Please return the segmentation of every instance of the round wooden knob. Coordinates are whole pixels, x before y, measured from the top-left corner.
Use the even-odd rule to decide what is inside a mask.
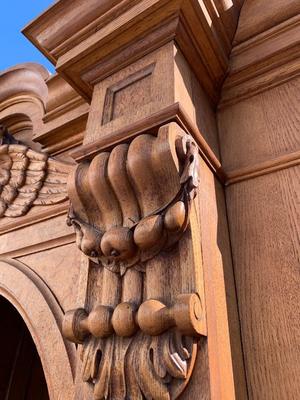
[[[71,341],[75,343],[83,343],[84,339],[90,334],[96,337],[102,338],[106,337],[114,333],[111,320],[113,311],[109,306],[98,305],[93,309],[89,315],[88,315],[84,309],[79,309],[68,311],[65,315],[63,323],[63,333],[66,338]]]
[[[175,321],[169,316],[167,307],[162,303],[156,300],[151,299],[144,302],[140,307],[137,314],[137,322],[141,330],[145,333],[149,335],[154,336],[158,335],[162,333],[175,324]]]
[[[138,329],[137,325],[135,321],[136,308],[132,303],[125,302],[118,305],[115,310],[112,317],[112,324],[116,334],[122,337],[129,337],[133,335]]]
[[[81,324],[87,318],[87,314],[84,309],[78,308],[80,309],[73,310],[66,312],[65,316],[64,316],[62,329],[64,337],[69,340],[73,342],[78,344],[83,343],[84,340],[89,333]]]
[[[198,295],[194,294],[183,294],[178,297],[174,305],[169,308],[159,301],[151,299],[144,302],[139,308],[136,319],[141,330],[145,333],[153,336],[158,335],[173,327],[177,327],[178,330],[185,335],[190,336],[197,336],[201,333],[202,323],[201,325],[202,309],[200,299]]]
[[[179,329],[182,334],[189,336],[196,336],[201,334],[202,330],[202,319],[203,315],[201,302],[199,296],[196,294],[182,294],[177,297],[175,304],[172,306],[171,311],[176,323],[177,328]]]
[[[108,336],[112,334],[113,332],[112,322],[111,322],[113,310],[109,306],[98,305],[92,310],[87,319],[87,327],[90,333],[95,337],[103,338]]]

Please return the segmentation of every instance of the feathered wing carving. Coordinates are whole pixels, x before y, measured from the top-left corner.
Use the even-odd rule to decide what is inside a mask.
[[[0,146],[0,217],[18,217],[26,214],[33,205],[48,205],[60,203],[68,198],[67,189],[67,178],[73,167],[71,164],[66,163],[50,158],[47,154],[35,151],[22,144],[4,144]]]

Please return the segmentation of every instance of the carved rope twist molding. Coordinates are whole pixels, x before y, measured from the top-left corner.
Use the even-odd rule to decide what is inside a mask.
[[[91,259],[91,265],[100,269],[101,283],[90,282],[89,287],[98,287],[96,299],[88,310],[78,309],[67,312],[64,320],[63,329],[65,337],[74,342],[82,344],[83,380],[93,385],[95,400],[110,400],[175,399],[182,392],[191,375],[197,350],[196,339],[202,332],[204,311],[199,296],[194,293],[174,294],[168,283],[165,290],[173,300],[165,302],[158,298],[149,297],[153,267],[160,271],[170,257],[166,251],[174,247],[188,227],[190,207],[198,185],[199,154],[195,141],[174,123],[160,127],[158,135],[142,134],[129,143],[116,145],[110,152],[102,152],[89,161],[81,162],[70,176],[68,182],[70,205],[68,224],[75,227],[78,248]],[[155,280],[159,286],[160,275],[155,274]],[[161,266],[157,266],[159,257],[163,257]]]

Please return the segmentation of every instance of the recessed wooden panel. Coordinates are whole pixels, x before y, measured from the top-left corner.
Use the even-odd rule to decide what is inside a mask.
[[[300,279],[299,258],[300,243],[299,239],[300,219],[299,215],[300,193],[300,167],[298,166],[227,187],[227,202],[239,308],[241,319],[241,329],[249,394],[249,398],[255,400],[298,400],[300,391],[299,369],[300,361],[299,343],[300,299],[299,283]]]
[[[87,127],[87,132],[84,140],[84,144],[90,143],[102,136],[109,135],[114,131],[159,111],[168,106],[174,103],[174,70],[173,51],[174,47],[173,43],[170,43],[153,52],[100,82],[95,86],[93,96]]]
[[[124,79],[107,89],[104,105],[102,121],[102,126],[115,119],[131,112],[132,108],[135,109],[144,105],[151,101],[151,76],[155,67],[155,64],[151,64],[141,70]]]

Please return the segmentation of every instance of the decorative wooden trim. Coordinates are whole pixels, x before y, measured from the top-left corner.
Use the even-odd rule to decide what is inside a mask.
[[[44,251],[67,245],[75,242],[75,234],[71,232],[71,234],[60,237],[53,239],[47,240],[43,242],[24,247],[19,249],[1,253],[1,258],[18,258],[26,256]]]
[[[67,199],[66,186],[66,179],[73,166],[69,164],[50,158],[47,154],[35,151],[22,144],[14,143],[14,139],[7,133],[4,134],[0,132],[1,139],[0,152],[0,159],[1,163],[0,172],[0,184],[1,188],[0,201],[0,217],[6,217],[13,218],[23,216],[35,205],[43,206],[61,203]]]
[[[29,95],[39,100],[45,108],[48,92],[48,90],[45,81],[49,76],[48,71],[40,65],[35,63],[25,63],[23,64],[19,64],[0,73],[0,82],[1,86],[0,97],[0,103],[12,98],[19,96],[20,94],[25,95],[23,94]]]
[[[78,162],[90,159],[102,151],[110,150],[117,144],[121,142],[128,142],[140,134],[146,132],[150,132],[157,135],[158,127],[166,123],[175,122],[187,132],[189,132],[196,142],[199,148],[200,153],[222,182],[223,180],[223,174],[220,162],[206,141],[194,122],[190,118],[180,103],[175,103],[163,109],[127,126],[112,132],[108,135],[103,136],[92,143],[83,146],[70,152],[70,155]]]
[[[67,313],[64,321],[63,330],[65,337],[76,343],[83,343],[83,379],[94,384],[95,398],[113,399],[116,392],[120,391],[128,398],[176,399],[186,385],[193,369],[196,352],[196,342],[194,338],[206,333],[205,313],[202,299],[194,293],[177,294],[172,300],[172,304],[167,304],[158,299],[145,297],[143,293],[143,281],[147,279],[149,263],[166,250],[174,246],[188,228],[190,207],[198,185],[199,157],[197,143],[174,122],[159,128],[157,137],[148,133],[137,136],[128,144],[118,144],[110,152],[101,151],[89,162],[83,160],[69,178],[68,189],[70,200],[69,224],[74,226],[77,238],[76,242],[80,250],[95,263],[105,276],[105,286],[100,294],[102,301],[91,310],[77,309]],[[121,367],[120,372],[113,369],[110,359],[115,359]],[[113,293],[114,298],[123,300],[111,305],[110,299]],[[114,383],[119,373],[123,378],[115,388]],[[153,374],[153,368],[165,370],[163,374]],[[96,361],[101,352],[103,362]],[[172,286],[166,289],[172,297]],[[168,385],[164,380],[163,376],[168,376]]]
[[[5,218],[1,220],[0,229],[0,235],[13,231],[44,221],[48,220],[61,215],[67,214],[69,205],[68,201],[60,204],[54,205],[46,209],[42,209],[37,212],[28,214],[24,216],[16,218]]]
[[[116,83],[107,89],[104,105],[102,120],[102,125],[106,124],[114,119],[114,115],[115,97],[117,93],[134,84],[142,80],[147,78],[152,75],[153,71],[154,71],[155,63],[153,63],[127,77],[121,81]]]
[[[94,84],[105,76],[105,74],[115,72],[165,43],[175,40],[196,74],[212,101],[216,102],[220,85],[226,73],[230,48],[230,44],[237,21],[237,14],[242,4],[232,4],[233,11],[227,12],[217,1],[211,2],[200,2],[196,0],[175,0],[171,2],[167,0],[139,0],[118,2],[114,1],[110,4],[106,1],[100,5],[91,0],[86,0],[84,8],[81,2],[77,1],[72,2],[72,10],[65,0],[55,4],[46,12],[25,28],[23,32],[57,67],[57,69],[73,87],[89,101],[91,97]],[[74,19],[78,21],[78,31],[74,31]],[[226,20],[230,14],[230,25]],[[80,21],[78,15],[82,15]]]
[[[295,166],[300,164],[300,150],[292,153],[278,157],[274,159],[263,162],[250,167],[243,168],[238,170],[228,171],[227,174],[226,186],[261,176],[281,170]]]
[[[175,123],[160,128],[157,137],[148,134],[140,135],[129,144],[119,144],[110,152],[100,152],[89,164],[81,163],[69,179],[68,188],[71,205],[69,216],[69,224],[74,226],[77,236],[77,243],[81,251],[114,272],[124,274],[128,268],[152,258],[164,248],[171,247],[180,237],[187,227],[189,203],[198,185],[198,146]]]
[[[69,111],[70,111],[85,103],[83,99],[79,96],[78,97],[71,99],[63,104],[50,111],[47,112],[43,119],[45,123],[46,123],[63,115]]]
[[[233,47],[230,60],[230,66],[228,75],[223,86],[221,100],[218,107],[223,108],[255,95],[283,83],[300,75],[299,48],[300,50],[300,16],[296,15],[278,25],[267,30]]]

